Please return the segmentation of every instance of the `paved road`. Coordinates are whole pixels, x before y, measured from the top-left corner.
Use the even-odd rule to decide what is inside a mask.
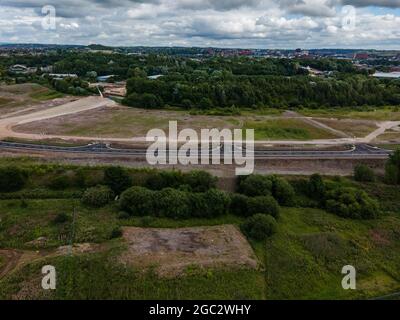
[[[255,150],[254,153],[255,158],[259,159],[278,158],[309,158],[318,159],[341,158],[349,158],[358,159],[362,158],[373,159],[386,159],[391,153],[391,151],[377,148],[366,144],[357,144],[352,149],[345,151],[308,150]],[[117,149],[101,143],[91,144],[86,146],[74,147],[69,147],[46,145],[19,143],[0,141],[0,150],[21,150],[41,152],[73,153],[90,155],[131,156],[146,157],[146,148],[128,149]],[[220,148],[220,152],[222,153],[224,149]]]

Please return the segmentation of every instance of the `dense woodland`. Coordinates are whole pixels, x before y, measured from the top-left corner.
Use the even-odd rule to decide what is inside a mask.
[[[129,106],[149,108],[160,108],[168,106],[199,109],[222,108],[262,108],[266,107],[279,108],[302,108],[379,106],[400,104],[400,80],[380,80],[371,78],[367,71],[357,70],[350,61],[323,58],[319,59],[275,59],[269,58],[227,57],[193,58],[162,54],[136,55],[95,53],[78,50],[58,50],[44,55],[1,57],[0,61],[2,78],[12,77],[6,71],[9,66],[17,63],[35,67],[54,65],[54,73],[75,73],[81,78],[73,81],[49,82],[55,89],[64,93],[81,94],[89,94],[85,81],[94,81],[96,75],[115,75],[114,80],[127,80],[127,96],[123,102]],[[16,78],[20,82],[29,81],[46,82],[46,78],[38,74]],[[310,75],[307,66],[325,72],[325,75],[314,77]],[[147,79],[153,75],[164,75],[156,80]]]

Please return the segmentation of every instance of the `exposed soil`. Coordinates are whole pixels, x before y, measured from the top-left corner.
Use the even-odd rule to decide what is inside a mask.
[[[123,236],[128,245],[128,249],[121,255],[120,259],[124,264],[143,269],[153,268],[160,276],[169,277],[173,277],[181,275],[188,268],[192,266],[199,267],[223,267],[256,269],[258,265],[257,259],[251,247],[245,238],[235,226],[231,225],[226,225],[222,226],[188,228],[176,229],[148,229],[129,227],[124,228],[123,232]]]

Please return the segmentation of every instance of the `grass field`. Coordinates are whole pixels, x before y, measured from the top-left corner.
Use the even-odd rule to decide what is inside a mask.
[[[344,119],[340,120],[322,119],[317,119],[315,120],[330,127],[336,130],[342,131],[346,134],[351,137],[364,137],[366,136],[378,128],[376,124],[372,122],[361,120],[352,120]]]
[[[290,119],[272,118],[268,116],[222,116],[190,115],[184,112],[172,111],[158,111],[129,108],[108,108],[99,110],[79,113],[79,114],[36,122],[16,127],[16,131],[39,133],[45,126],[47,134],[62,135],[121,138],[144,137],[150,129],[158,128],[168,132],[169,121],[177,121],[179,130],[187,128],[191,128],[199,132],[202,129],[223,128],[232,129],[239,128],[255,129],[255,140],[278,139],[286,140],[290,139],[303,140],[337,138],[334,134],[326,130],[318,128],[297,119]]]
[[[306,109],[298,110],[299,113],[306,116],[319,117],[334,118],[345,119],[343,118],[352,119],[359,119],[381,121],[400,121],[400,109],[397,107],[389,107],[373,108],[365,108],[365,110],[354,110],[354,108],[347,108],[325,109]]]
[[[40,297],[44,293],[39,290],[24,290],[40,280],[37,276],[43,263],[55,265],[59,271],[58,288],[49,298],[56,299],[256,299],[338,299],[375,297],[400,290],[400,221],[399,212],[388,215],[376,221],[355,221],[340,218],[317,209],[284,208],[277,233],[265,243],[253,242],[253,247],[258,257],[265,267],[265,271],[214,269],[201,270],[194,266],[188,269],[183,277],[175,279],[163,279],[150,272],[144,274],[132,268],[127,268],[117,263],[116,255],[125,247],[119,240],[109,240],[111,230],[119,225],[142,226],[142,220],[138,218],[123,220],[118,219],[118,212],[112,207],[89,211],[75,202],[76,218],[76,242],[98,242],[107,245],[107,249],[102,252],[64,257],[51,258],[26,266],[10,276],[0,281],[0,298],[17,297]],[[68,222],[65,226],[55,225],[52,221],[57,213],[64,212],[71,215],[74,205],[70,200],[37,200],[28,202],[28,208],[21,208],[18,201],[0,201],[0,247],[15,248],[29,248],[24,243],[45,235],[49,240],[47,249],[64,244],[69,240],[59,241],[59,234],[68,233]],[[147,226],[172,228],[201,225],[238,224],[244,219],[232,216],[227,217],[181,221],[154,218]],[[341,267],[349,264],[354,265],[358,271],[358,291],[344,291],[341,287]]]
[[[337,136],[323,129],[317,128],[300,120],[294,119],[278,119],[274,120],[269,120],[249,121],[245,122],[245,129],[255,129],[255,136],[256,140],[270,140],[274,139],[279,140],[279,139],[286,140],[300,140],[323,139],[337,138]]]
[[[30,97],[38,101],[45,101],[63,97],[64,95],[61,93],[44,87],[30,94]]]

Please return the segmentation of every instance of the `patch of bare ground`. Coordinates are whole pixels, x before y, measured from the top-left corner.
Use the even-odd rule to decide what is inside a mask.
[[[366,136],[378,128],[378,127],[375,121],[365,120],[343,119],[334,119],[316,118],[315,120],[325,125],[330,127],[335,130],[343,132],[351,137],[364,137]]]
[[[122,253],[119,260],[126,265],[132,266],[143,270],[152,269],[160,276],[165,277],[175,277],[183,274],[189,267],[210,268],[220,267],[257,269],[259,264],[256,257],[251,247],[248,242],[239,230],[234,225],[226,225],[222,226],[188,228],[176,229],[147,229],[131,227],[127,227],[123,229],[123,237],[128,245],[127,250]]]

